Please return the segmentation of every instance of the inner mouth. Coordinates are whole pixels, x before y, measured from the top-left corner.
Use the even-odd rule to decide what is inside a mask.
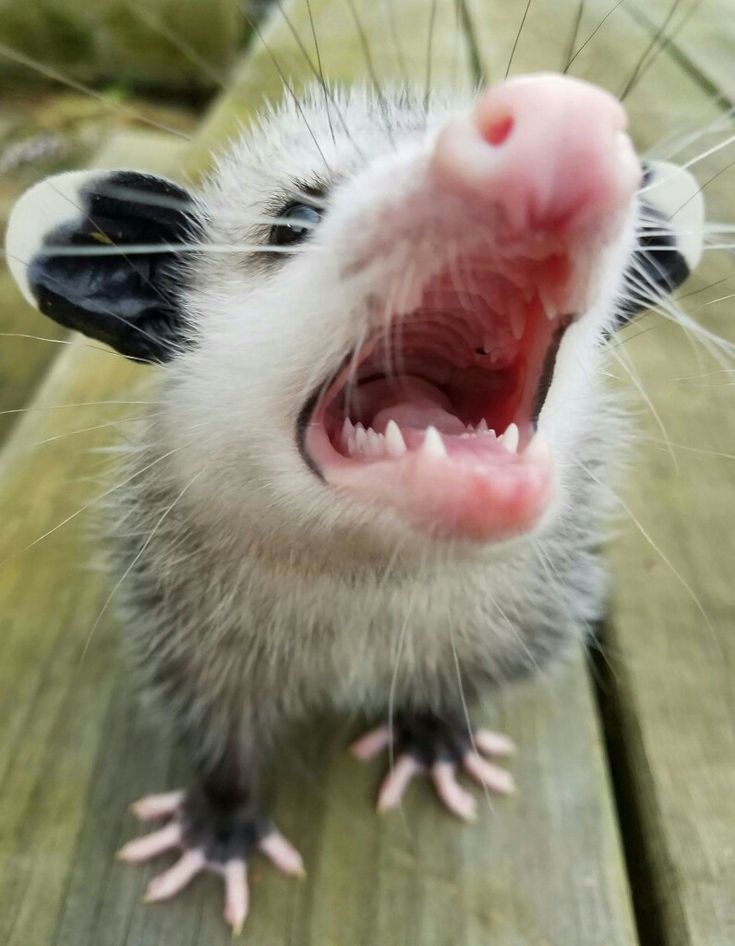
[[[402,315],[392,314],[364,345],[353,352],[306,413],[302,449],[308,461],[331,484],[397,512],[435,533],[487,540],[524,532],[536,522],[550,499],[552,456],[535,424],[551,383],[557,350],[577,302],[570,289],[574,280],[568,254],[555,252],[490,261],[486,255],[465,256],[424,284],[417,307]]]

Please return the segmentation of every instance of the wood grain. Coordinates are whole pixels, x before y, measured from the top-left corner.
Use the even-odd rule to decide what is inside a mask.
[[[178,785],[186,776],[185,766],[131,698],[131,687],[118,661],[114,621],[108,613],[87,641],[106,594],[105,577],[87,569],[95,544],[86,531],[94,506],[24,553],[23,548],[106,488],[85,479],[113,482],[87,447],[114,440],[115,429],[73,435],[30,450],[48,436],[117,420],[137,408],[130,403],[58,411],[56,404],[145,399],[133,386],[146,374],[109,354],[92,351],[80,340],[60,358],[0,457],[2,533],[0,540],[0,611],[4,649],[0,672],[0,793],[0,937],[9,944],[96,946],[230,942],[220,915],[219,882],[205,877],[173,903],[147,908],[140,900],[150,870],[125,868],[113,861],[114,850],[136,830],[125,805],[141,793]],[[472,829],[457,827],[438,807],[425,786],[414,788],[402,812],[382,820],[371,811],[380,765],[363,770],[344,755],[348,725],[327,721],[295,740],[285,753],[275,781],[275,817],[305,854],[310,877],[301,884],[284,880],[262,863],[252,866],[253,908],[241,942],[269,946],[406,946],[632,946],[636,941],[595,702],[582,654],[562,671],[484,708],[483,718],[514,735],[523,748],[514,768],[521,791],[516,799],[495,802]],[[682,483],[670,473],[668,456],[652,444],[628,496],[679,552],[716,629],[697,635],[689,596],[676,597],[671,573],[632,528],[613,553],[619,580],[610,640],[624,659],[612,695],[621,699],[622,738],[635,767],[635,801],[646,815],[647,851],[660,842],[661,888],[671,884],[671,913],[662,929],[667,944],[728,945],[726,868],[732,819],[727,801],[732,729],[724,632],[732,596],[727,581],[726,467],[692,454],[687,482],[704,483],[696,497],[674,495]],[[691,386],[666,385],[666,371],[693,374],[691,349],[666,328],[632,340],[626,349],[639,358],[647,386],[660,384],[673,440],[725,427],[723,400],[708,422],[709,391],[693,398]],[[195,176],[209,163],[209,153],[282,84],[271,56],[260,46],[243,62],[234,84],[212,111],[191,151],[175,161],[175,171]],[[630,97],[649,143],[704,106],[700,85],[663,55],[649,73],[656,94],[642,82]],[[343,79],[364,74],[364,54],[344,3],[314,0],[313,6],[327,74]],[[514,56],[513,70],[553,67],[571,30],[577,4],[546,6],[540,1]],[[473,37],[491,76],[502,74],[524,4],[495,5],[492,21],[473,6]],[[468,81],[468,47],[454,28],[454,3],[438,2],[432,80]],[[624,35],[604,30],[575,63],[581,73],[592,68],[593,49],[613,50],[620,58],[598,80],[611,85],[632,67],[648,33],[625,19]],[[402,53],[412,75],[425,78],[429,4],[415,1],[397,5]],[[274,20],[264,36],[282,71],[300,85],[307,80],[303,57],[284,20]],[[381,75],[400,74],[400,57],[388,41],[374,48]],[[309,36],[305,5],[294,2],[287,7],[301,36]],[[696,791],[686,772],[690,766],[705,774]],[[693,873],[687,874],[686,847],[694,842]],[[365,2],[359,12],[376,17],[376,5]],[[707,324],[720,325],[716,305]],[[692,527],[689,504],[699,513]]]

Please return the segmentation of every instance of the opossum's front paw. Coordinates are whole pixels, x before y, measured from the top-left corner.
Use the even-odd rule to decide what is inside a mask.
[[[430,713],[416,714],[402,713],[396,715],[392,728],[383,726],[368,733],[352,745],[351,750],[354,756],[362,760],[369,759],[388,747],[392,747],[392,766],[379,791],[377,806],[379,813],[398,807],[409,783],[418,772],[430,773],[438,796],[450,812],[465,820],[473,820],[476,814],[476,799],[457,782],[457,769],[461,768],[482,786],[501,794],[510,794],[514,789],[512,774],[487,760],[486,756],[506,756],[515,752],[515,745],[505,736],[482,728],[471,734],[463,717],[446,719]]]
[[[247,880],[247,861],[256,850],[262,850],[283,873],[303,877],[304,869],[300,854],[267,819],[245,815],[236,810],[215,809],[200,795],[190,795],[182,791],[145,796],[131,806],[135,814],[144,822],[167,818],[167,823],[159,829],[126,843],[116,855],[119,859],[132,864],[142,863],[176,848],[183,852],[174,865],[152,879],[146,891],[145,902],[154,902],[172,897],[188,885],[195,875],[204,870],[214,871],[223,877],[225,886],[224,918],[236,934],[240,932],[248,912],[249,894]]]

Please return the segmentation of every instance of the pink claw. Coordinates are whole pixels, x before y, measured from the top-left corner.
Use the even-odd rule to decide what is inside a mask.
[[[223,871],[225,883],[225,901],[224,916],[227,923],[231,926],[234,937],[241,933],[249,908],[249,890],[247,880],[247,868],[244,860],[237,859],[226,862]]]
[[[396,763],[383,782],[378,796],[377,807],[378,812],[382,813],[395,808],[399,805],[406,789],[412,779],[421,769],[420,763],[412,756],[405,754],[399,757]]]
[[[287,874],[297,876],[305,876],[305,872],[302,858],[300,854],[280,832],[274,830],[260,842],[259,847],[270,859],[278,869]]]
[[[130,808],[139,819],[147,821],[173,815],[183,803],[185,795],[184,791],[174,791],[170,792],[147,795],[132,804]]]
[[[178,824],[172,823],[158,830],[128,842],[118,851],[117,858],[128,863],[139,863],[149,860],[170,849],[177,846],[181,840],[181,829]]]
[[[516,752],[516,747],[513,741],[505,735],[485,729],[480,729],[475,733],[474,742],[477,750],[488,755],[498,755],[502,756],[511,755]]]
[[[183,889],[206,865],[206,858],[202,849],[195,849],[184,853],[181,857],[172,867],[153,878],[149,884],[144,897],[144,902],[154,902],[172,897]]]
[[[386,724],[366,734],[353,743],[350,750],[354,757],[364,761],[369,760],[382,751],[387,748],[391,741],[391,733],[389,728]]]
[[[474,797],[460,786],[456,779],[455,769],[453,764],[449,762],[436,762],[432,768],[431,773],[438,795],[451,812],[466,821],[473,821],[476,816],[476,805]]]
[[[463,765],[466,772],[480,784],[500,794],[511,794],[515,789],[515,784],[512,775],[507,771],[487,761],[474,752],[468,752],[463,759]]]

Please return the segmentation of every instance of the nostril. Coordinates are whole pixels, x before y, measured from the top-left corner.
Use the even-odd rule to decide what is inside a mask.
[[[510,135],[514,126],[514,118],[508,114],[494,116],[490,122],[482,124],[481,131],[484,138],[488,143],[494,146],[498,146],[504,143]]]

